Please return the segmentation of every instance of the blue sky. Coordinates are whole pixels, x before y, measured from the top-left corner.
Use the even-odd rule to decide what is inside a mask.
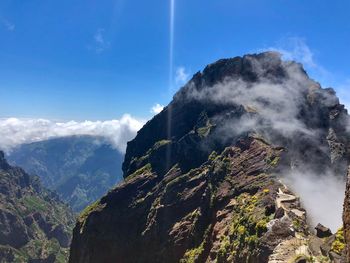
[[[175,0],[173,67],[172,89],[169,89],[169,31],[170,1],[102,0],[75,0],[43,1],[1,0],[0,5],[0,118],[10,117],[27,118],[44,118],[58,120],[105,120],[119,118],[125,113],[142,118],[149,118],[151,107],[157,103],[165,105],[169,102],[174,92],[186,79],[206,65],[220,58],[230,57],[272,48],[283,51],[285,55],[302,61],[312,77],[325,86],[332,86],[337,89],[344,103],[349,103],[350,73],[350,24],[349,19],[350,1],[282,0]]]

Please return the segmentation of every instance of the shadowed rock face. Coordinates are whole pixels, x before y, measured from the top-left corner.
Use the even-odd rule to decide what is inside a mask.
[[[0,262],[53,262],[57,259],[59,263],[66,258],[71,239],[71,230],[74,218],[73,214],[67,206],[61,202],[55,194],[50,192],[42,187],[38,179],[29,175],[19,168],[10,166],[5,159],[3,152],[0,152]],[[44,261],[50,259],[51,257],[51,261]]]
[[[86,209],[81,215],[74,230],[70,259],[70,263],[113,262],[288,262],[301,253],[308,257],[321,257],[322,252],[326,257],[335,252],[329,247],[320,252],[323,240],[312,234],[306,222],[307,213],[294,193],[278,180],[282,175],[296,169],[311,170],[317,174],[328,170],[340,177],[345,178],[348,156],[349,141],[345,124],[349,117],[332,89],[323,89],[306,75],[300,64],[282,61],[277,53],[267,53],[221,60],[206,67],[203,72],[196,73],[190,82],[177,93],[170,104],[143,127],[128,145],[123,166],[125,182],[112,190],[98,202]],[[342,251],[335,251],[340,258]]]

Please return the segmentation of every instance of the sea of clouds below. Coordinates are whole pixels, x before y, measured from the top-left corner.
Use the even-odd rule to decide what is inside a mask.
[[[84,121],[80,122],[76,121],[56,122],[45,119],[32,119],[6,118],[0,119],[0,149],[6,152],[21,144],[35,142],[60,137],[78,135],[83,135],[102,136],[111,141],[112,145],[122,153],[125,152],[127,142],[134,138],[137,132],[143,125],[146,121],[137,119],[128,114],[125,114],[119,119],[103,121]]]

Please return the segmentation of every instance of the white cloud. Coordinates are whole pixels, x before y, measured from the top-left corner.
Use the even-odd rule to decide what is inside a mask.
[[[96,32],[93,37],[95,43],[94,44],[94,48],[97,53],[101,53],[102,52],[108,48],[110,47],[110,42],[106,40],[105,35],[105,29],[101,28],[98,28]]]
[[[5,27],[8,31],[14,31],[15,29],[15,24],[14,24],[11,22],[5,19],[2,19],[2,22]]]
[[[330,74],[327,70],[316,61],[314,53],[311,48],[307,44],[305,38],[295,37],[287,37],[289,38],[284,38],[277,42],[275,46],[268,47],[261,50],[262,51],[270,50],[271,51],[276,51],[282,54],[283,58],[286,60],[293,60],[302,63],[305,68],[310,71],[316,75],[317,79],[327,79]]]
[[[349,111],[350,109],[350,79],[347,79],[344,84],[342,84],[337,87],[336,88],[339,98],[340,96],[341,103],[343,103]]]
[[[278,46],[269,48],[269,50],[274,50],[280,52],[286,60],[295,60],[302,63],[307,66],[312,67],[317,67],[317,65],[314,59],[314,54],[306,43],[304,39],[296,37],[291,37],[280,41]]]
[[[183,67],[178,67],[176,71],[176,73],[175,80],[177,84],[185,84],[185,83],[188,79],[189,78],[189,74],[187,73],[185,68]]]
[[[159,113],[163,110],[164,106],[159,104],[158,102],[156,105],[155,103],[154,107],[153,105],[150,111],[153,115],[154,113],[154,115]]]
[[[86,135],[103,136],[110,140],[113,145],[121,152],[125,152],[126,144],[129,140],[133,139],[137,132],[143,125],[145,121],[136,119],[126,113],[120,120],[96,121],[87,121],[79,122],[75,121],[61,122],[55,122],[44,119],[22,119],[14,118],[0,119],[0,149],[7,151],[20,144],[33,142],[58,137],[77,135]]]
[[[316,79],[323,84],[321,86],[332,86],[336,91],[339,97],[341,102],[345,105],[348,110],[350,110],[350,79],[344,80],[337,80],[337,76],[333,74],[322,65],[315,60],[315,53],[311,47],[307,45],[305,38],[295,37],[290,37],[288,38],[284,38],[277,42],[276,45],[269,47],[270,48],[259,49],[259,51],[268,51],[266,50],[276,51],[282,54],[282,57],[286,60],[293,60],[302,63],[305,68],[312,78]]]
[[[332,172],[326,171],[322,175],[313,173],[312,171],[297,171],[299,170],[284,175],[285,184],[286,182],[294,191],[300,195],[302,204],[306,209],[308,213],[308,218],[311,222],[311,224],[315,226],[320,223],[330,228],[333,232],[337,231],[342,224],[342,217],[345,188],[344,180],[335,176]]]
[[[301,70],[294,65],[285,66],[285,69],[288,73],[289,78],[279,83],[274,83],[267,79],[262,78],[259,82],[252,84],[241,79],[235,80],[227,79],[220,83],[216,84],[209,89],[202,89],[198,90],[194,87],[190,86],[186,96],[200,100],[207,100],[219,103],[241,105],[257,110],[267,121],[264,125],[258,124],[259,120],[255,119],[248,121],[244,118],[238,126],[236,122],[233,125],[239,127],[239,133],[261,128],[263,133],[266,129],[267,122],[270,127],[267,131],[277,131],[285,136],[289,137],[301,132],[309,135],[310,132],[298,118],[300,107],[303,102],[302,97],[304,92],[308,90],[309,85],[316,85],[308,80]],[[255,72],[267,70],[262,64],[254,58],[249,58],[253,67]],[[238,128],[230,128],[226,130],[231,133]]]

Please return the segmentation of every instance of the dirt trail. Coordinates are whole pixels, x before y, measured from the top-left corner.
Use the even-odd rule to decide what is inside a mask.
[[[282,207],[285,211],[289,211],[289,209],[287,209],[283,203],[288,203],[295,202],[297,199],[297,197],[293,195],[287,194],[285,194],[279,187],[278,197],[276,199],[277,208],[278,208]]]

